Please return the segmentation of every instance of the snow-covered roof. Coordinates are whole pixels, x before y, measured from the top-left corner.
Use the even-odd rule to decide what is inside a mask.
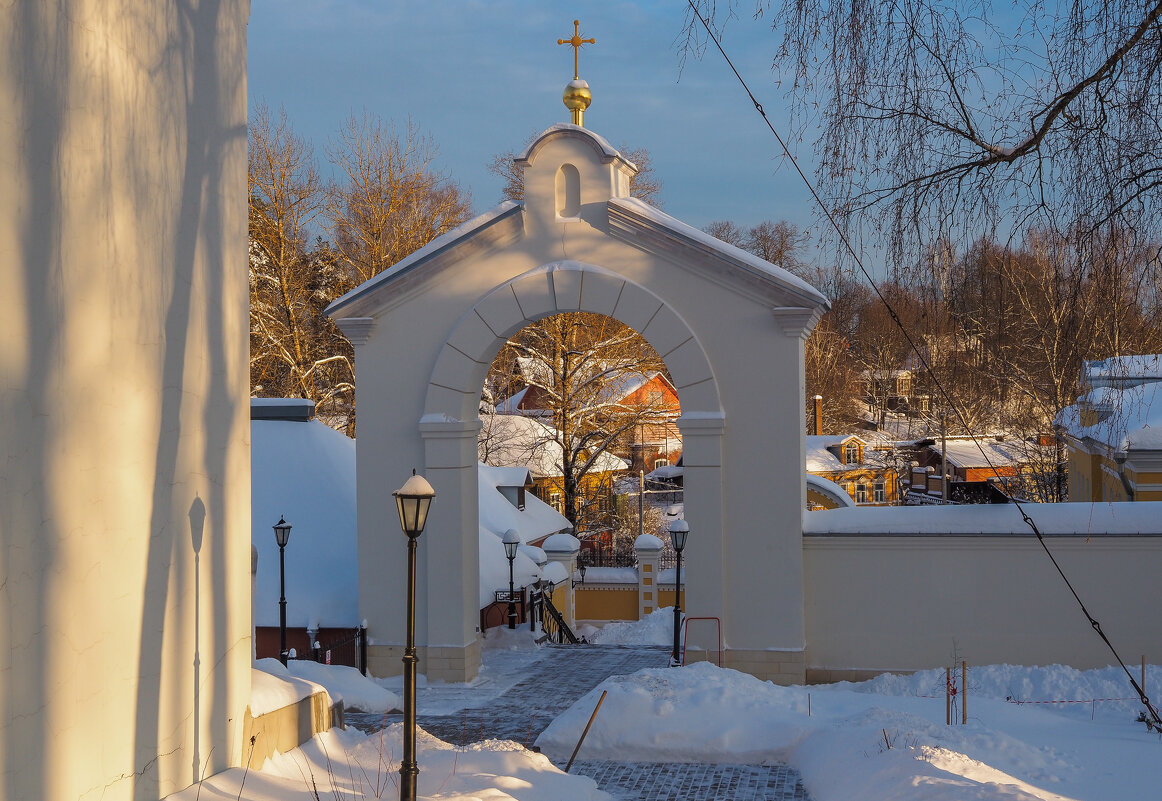
[[[621,231],[623,225],[632,227],[644,222],[655,229],[662,229],[676,241],[693,250],[716,259],[761,282],[756,287],[763,285],[772,286],[795,297],[799,302],[825,310],[830,308],[830,303],[822,293],[800,278],[742,249],[724,242],[703,231],[687,224],[636,198],[610,198],[608,206],[614,234],[631,234],[632,230]]]
[[[861,507],[831,510],[826,513],[803,513],[804,536],[885,536],[980,535],[1033,535],[1015,504],[969,504],[959,505]],[[1162,502],[1076,503],[1021,504],[1044,535],[1084,537],[1102,535],[1161,535],[1157,520],[1162,519]]]
[[[838,508],[856,507],[856,503],[846,491],[838,484],[828,479],[808,473],[805,478],[807,487],[832,500],[836,503]]]
[[[514,201],[506,201],[438,237],[384,271],[330,303],[324,313],[333,317],[342,311],[349,311],[361,301],[376,293],[378,289],[431,260],[454,248],[462,242],[511,217],[519,217],[522,205]]]
[[[521,154],[514,159],[519,164],[533,161],[544,142],[555,134],[563,134],[577,136],[590,141],[606,163],[618,158],[637,173],[637,166],[628,160],[604,138],[590,129],[570,123],[557,123],[548,128],[531,141]]]
[[[665,465],[658,467],[646,474],[645,478],[649,481],[668,481],[684,475],[684,466],[679,464],[677,465]]]
[[[318,421],[252,420],[251,425],[252,499],[252,542],[259,554],[254,594],[254,617],[256,626],[279,625],[279,550],[271,527],[282,517],[293,526],[285,552],[287,616],[288,626],[301,627],[314,623],[324,626],[352,627],[359,624],[357,599],[356,442]]]
[[[1104,388],[1092,391],[1082,398],[1101,411],[1100,419],[1092,426],[1082,425],[1079,405],[1067,407],[1057,418],[1056,424],[1068,434],[1078,440],[1090,439],[1115,451],[1124,452],[1130,450],[1162,450],[1162,381],[1137,384],[1124,389]]]
[[[1017,440],[998,441],[994,438],[980,437],[976,439],[947,439],[945,444],[947,459],[950,464],[963,469],[971,469],[1008,466],[1014,466],[1026,460],[1026,444]],[[931,448],[938,453],[941,449],[941,444],[938,439]]]
[[[1162,381],[1162,354],[1146,354],[1111,357],[1102,360],[1084,361],[1082,371],[1082,383],[1090,387],[1115,386],[1130,386],[1141,383]]]
[[[488,530],[501,538],[508,529],[516,529],[523,543],[534,542],[559,531],[568,531],[572,526],[565,517],[531,493],[525,493],[525,510],[518,509],[500,492],[499,488],[509,486],[523,486],[523,479],[514,484],[512,480],[522,471],[528,474],[525,468],[499,468],[478,463],[478,511],[481,528]]]
[[[563,451],[553,428],[534,418],[522,415],[482,415],[482,440],[480,448],[480,458],[488,464],[495,466],[522,466],[530,470],[534,478],[559,477],[563,475]],[[598,455],[592,470],[596,472],[615,472],[627,469],[625,461],[607,452]]]
[[[854,435],[806,435],[805,462],[807,472],[837,472],[861,466],[854,464],[844,464],[829,448],[841,448],[849,442],[854,441],[866,447],[865,441]],[[864,464],[868,464],[866,458],[869,449],[863,449],[865,460]]]

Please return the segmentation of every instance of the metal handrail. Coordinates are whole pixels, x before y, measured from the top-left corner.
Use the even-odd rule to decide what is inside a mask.
[[[558,644],[563,644],[567,642],[571,644],[577,644],[581,642],[570,628],[559,611],[555,607],[548,593],[543,593],[543,600],[544,610],[548,613],[543,622],[546,633],[552,641]]]

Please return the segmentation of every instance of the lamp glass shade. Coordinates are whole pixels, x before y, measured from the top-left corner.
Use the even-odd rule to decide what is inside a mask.
[[[289,541],[289,538],[292,525],[288,523],[280,516],[279,522],[273,526],[274,531],[277,543],[279,547],[285,547]]]
[[[432,501],[435,496],[435,492],[427,481],[414,473],[401,488],[392,494],[395,498],[403,532],[410,538],[417,538],[422,532],[426,523],[426,519]]]
[[[673,548],[677,551],[681,551],[684,549],[689,532],[689,527],[685,520],[679,519],[673,521],[670,526],[670,535]]]
[[[508,529],[503,536],[503,541],[506,557],[510,560],[515,559],[520,543],[520,538],[518,532],[514,529]]]

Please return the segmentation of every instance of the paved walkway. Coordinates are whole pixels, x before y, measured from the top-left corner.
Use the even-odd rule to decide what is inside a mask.
[[[529,747],[552,720],[608,676],[632,673],[642,668],[667,666],[669,658],[668,647],[592,646],[550,646],[540,649],[536,661],[521,663],[522,676],[513,686],[498,688],[496,696],[489,698],[487,691],[470,693],[477,702],[451,712],[447,697],[442,704],[437,700],[441,688],[420,692],[417,720],[422,729],[454,745],[465,745],[487,739],[509,739]],[[575,762],[570,772],[593,777],[601,788],[620,801],[683,801],[697,797],[701,801],[810,801],[796,772],[784,766],[689,763],[618,762],[602,760]],[[348,712],[347,723],[368,732],[400,719],[400,715],[367,715]],[[424,708],[434,708],[437,714],[424,714]],[[480,696],[488,698],[486,705],[479,702]]]

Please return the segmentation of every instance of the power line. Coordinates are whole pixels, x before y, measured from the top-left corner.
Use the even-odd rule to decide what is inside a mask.
[[[965,415],[940,382],[928,361],[918,347],[891,304],[884,296],[864,266],[862,260],[802,169],[775,127],[724,49],[708,23],[692,0],[687,0],[689,6],[728,65],[772,134],[777,140],[787,159],[791,163],[862,274],[901,332],[937,391],[959,419],[994,474],[1000,475],[976,435],[972,434]],[[1162,731],[1162,717],[1141,688],[1096,619],[1090,613],[1050,550],[1039,528],[1023,507],[1023,502],[1008,494],[1009,502],[1015,506],[1072,594],[1090,625],[1107,646],[1125,673],[1137,695],[1149,714],[1153,727]]]

